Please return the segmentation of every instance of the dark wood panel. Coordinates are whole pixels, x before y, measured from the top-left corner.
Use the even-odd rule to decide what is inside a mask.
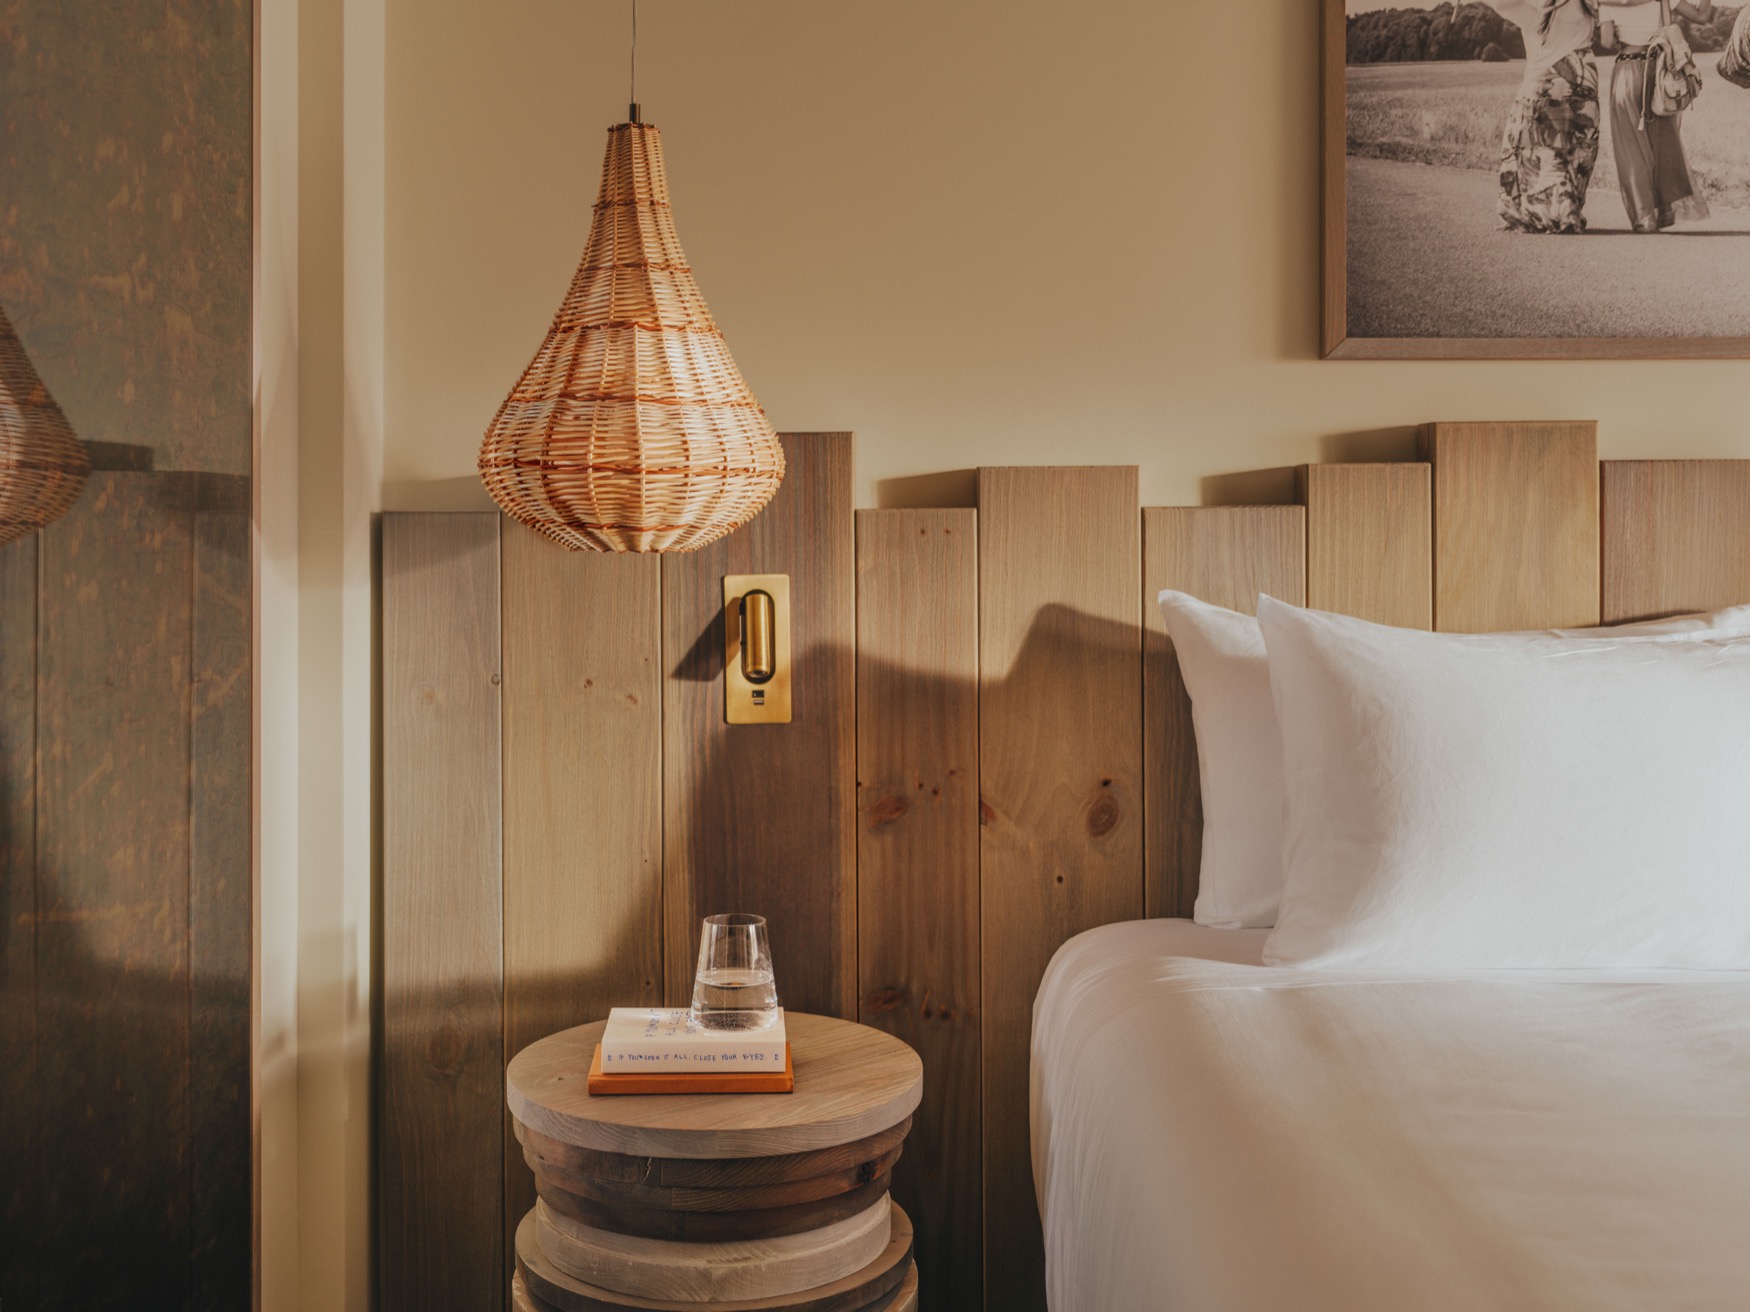
[[[1602,466],[1603,621],[1607,624],[1709,610],[1750,602],[1750,461],[1740,460],[1605,462]]]
[[[702,916],[741,910],[769,916],[780,998],[789,1009],[849,1017],[856,1016],[854,549],[851,434],[785,435],[788,472],[777,497],[747,526],[696,553],[664,555],[664,872],[666,996],[674,1004],[690,1000]],[[790,574],[792,603],[793,722],[787,725],[725,725],[723,711],[722,577],[742,573]]]
[[[34,947],[36,917],[36,794],[35,779],[38,538],[33,535],[0,548],[0,1109],[0,1228],[0,1303],[37,1307],[36,1249],[40,1203],[38,1198],[36,1041],[37,1007]]]
[[[239,476],[201,475],[196,477],[193,526],[192,711],[190,778],[191,859],[189,892],[191,1167],[191,1305],[201,1309],[241,1305],[253,1283],[252,1008],[252,581],[249,480]]]
[[[1044,1308],[1043,1254],[1029,1161],[1028,1064],[1032,1003],[1046,964],[1062,941],[1095,925],[1142,915],[1144,903],[1141,743],[1140,519],[1135,468],[996,468],[979,472],[981,876],[982,972],[986,1303],[1004,1309]]]
[[[504,1060],[545,1035],[605,1016],[611,1007],[661,1004],[661,933],[661,578],[659,556],[569,552],[508,519],[501,523],[504,647]],[[514,1246],[515,1227],[535,1204],[535,1184],[506,1114],[505,1243]]]
[[[382,525],[383,806],[382,985],[384,998],[378,1159],[380,1300],[384,1309],[487,1308],[503,1304],[509,1279],[503,1229],[501,775],[499,517],[494,514],[388,515]]]
[[[1307,517],[1301,506],[1263,506],[1150,508],[1143,511],[1144,751],[1147,915],[1190,917],[1198,888],[1203,820],[1192,708],[1157,599],[1166,588],[1185,592],[1211,604],[1252,615],[1260,593],[1296,604],[1305,604]]]
[[[100,472],[71,512],[42,535],[39,655],[39,766],[37,938],[41,1178],[40,1299],[49,1308],[133,1307],[146,1288],[165,1306],[184,1306],[189,1298],[191,1136],[189,947],[192,505],[193,475]]]
[[[1597,625],[1600,616],[1599,475],[1594,421],[1507,423],[1442,423],[1426,425],[1419,433],[1423,456],[1433,465],[1435,627],[1446,632],[1486,632]]]
[[[901,1038],[920,1053],[925,1069],[923,1100],[894,1177],[894,1196],[917,1222],[922,1296],[932,1308],[977,1308],[982,1303],[982,1239],[978,769],[978,572],[976,512],[971,509],[861,511],[857,513],[857,649],[858,913],[861,1020]]]

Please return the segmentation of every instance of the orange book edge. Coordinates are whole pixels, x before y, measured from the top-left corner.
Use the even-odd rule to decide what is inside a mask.
[[[780,1072],[755,1071],[751,1072],[668,1073],[643,1072],[609,1075],[602,1072],[602,1051],[599,1042],[595,1047],[588,1074],[587,1091],[591,1096],[637,1095],[784,1093],[794,1091],[794,1071],[790,1045],[786,1041],[784,1069]]]

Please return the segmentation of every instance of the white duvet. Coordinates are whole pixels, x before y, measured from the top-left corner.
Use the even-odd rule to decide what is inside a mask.
[[[1049,968],[1034,1008],[1032,1086],[1033,1159],[1045,1237],[1052,1312],[1314,1312],[1702,1310],[1750,1311],[1750,974],[1489,971],[1470,975],[1360,974],[1230,963],[1257,959],[1262,932],[1203,930],[1180,920],[1112,924],[1067,942]]]

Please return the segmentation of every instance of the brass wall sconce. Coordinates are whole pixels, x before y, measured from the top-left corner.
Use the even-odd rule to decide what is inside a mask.
[[[787,575],[732,575],[724,577],[725,659],[725,721],[730,724],[791,723],[790,581]]]

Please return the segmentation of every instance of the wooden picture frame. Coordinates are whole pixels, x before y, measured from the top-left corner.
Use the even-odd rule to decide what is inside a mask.
[[[1750,359],[1750,336],[1402,336],[1362,335],[1352,323],[1349,214],[1347,7],[1345,0],[1321,0],[1321,229],[1321,357],[1329,359]],[[1697,52],[1697,65],[1711,71],[1716,55]],[[1599,268],[1608,273],[1612,254],[1600,250]],[[1733,256],[1722,251],[1721,269],[1732,267]],[[1750,116],[1750,92],[1730,92],[1746,95],[1745,112]],[[1746,250],[1750,250],[1750,232],[1740,234]],[[1525,241],[1572,239],[1526,236]],[[1750,303],[1750,286],[1744,287],[1744,298]]]

